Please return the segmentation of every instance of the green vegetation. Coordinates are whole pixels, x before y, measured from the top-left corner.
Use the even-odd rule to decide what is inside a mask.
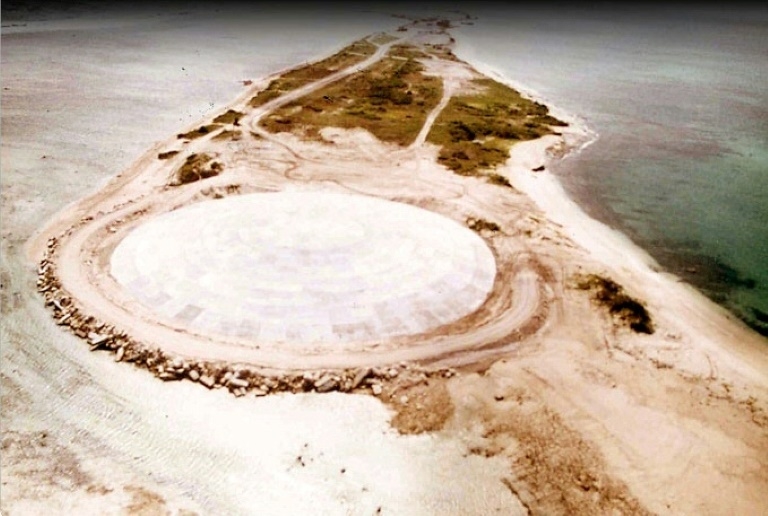
[[[485,176],[488,182],[495,185],[511,188],[514,188],[507,178],[500,174],[493,172],[485,174]]]
[[[201,137],[206,135],[220,128],[222,126],[219,124],[208,124],[186,133],[182,133],[177,135],[177,139],[189,139],[189,140]]]
[[[317,80],[362,61],[374,53],[376,49],[375,45],[365,40],[359,40],[346,47],[337,53],[323,60],[289,71],[270,82],[268,86],[249,101],[250,107],[258,107],[280,96],[285,93]]]
[[[212,161],[212,157],[204,153],[202,154],[193,154],[189,155],[182,166],[177,171],[173,181],[169,184],[172,186],[177,186],[190,183],[218,175],[223,170],[223,166],[219,162]]]
[[[428,54],[418,49],[411,45],[403,44],[398,44],[391,47],[388,55],[395,58],[411,59],[428,58]]]
[[[632,330],[638,333],[653,334],[655,330],[651,318],[646,309],[640,302],[627,295],[621,286],[609,279],[596,275],[589,275],[579,279],[578,288],[591,291],[593,299],[599,304],[607,308],[610,314],[621,321]]]
[[[484,231],[497,232],[501,229],[499,225],[493,222],[482,219],[473,218],[469,217],[466,222],[468,227],[473,230],[479,233]]]
[[[162,152],[158,154],[158,159],[163,160],[169,159],[179,153],[179,151],[177,150],[170,150],[172,151]]]
[[[215,136],[211,139],[218,141],[233,139],[232,140],[238,139],[241,135],[241,131],[237,130],[225,130]]]
[[[383,45],[389,43],[398,39],[398,38],[392,35],[385,33],[379,33],[369,40],[378,45]]]
[[[279,97],[284,93],[301,85],[299,84],[291,84],[287,81],[282,81],[278,78],[270,82],[266,89],[261,91],[249,101],[249,105],[254,108],[261,106],[274,99]]]
[[[227,112],[216,117],[213,121],[214,123],[223,124],[229,124],[238,125],[240,119],[244,114],[235,110],[229,109]]]
[[[484,78],[473,80],[474,85],[481,90],[477,93],[453,97],[438,117],[426,140],[442,147],[438,159],[444,165],[460,175],[485,175],[480,171],[487,171],[506,161],[509,156],[509,149],[514,142],[535,139],[552,132],[551,126],[562,126],[566,124],[549,115],[546,106],[521,96],[517,91],[493,80]]]
[[[442,95],[442,84],[440,78],[423,74],[424,66],[411,58],[393,58],[391,54],[369,68],[363,70],[282,107],[263,119],[261,123],[268,130],[274,132],[302,132],[313,137],[321,127],[331,126],[345,128],[361,127],[383,141],[406,145],[415,139],[422,127],[428,114],[438,103]],[[401,53],[403,49],[398,48],[394,52]]]

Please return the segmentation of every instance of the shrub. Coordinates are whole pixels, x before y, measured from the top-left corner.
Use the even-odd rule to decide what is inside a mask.
[[[213,121],[214,123],[227,124],[232,124],[237,125],[239,120],[243,115],[243,113],[230,109],[226,112],[216,117]]]
[[[212,157],[206,154],[192,154],[187,157],[184,164],[177,170],[174,180],[170,183],[172,187],[195,182],[210,177],[218,175],[223,169],[223,165],[218,162],[213,162],[208,165],[211,161]]]
[[[506,187],[513,188],[511,184],[508,179],[504,176],[500,174],[491,172],[487,174],[488,182],[492,184]]]
[[[204,136],[217,129],[221,127],[219,124],[208,124],[186,133],[182,133],[177,135],[177,139],[193,139],[198,138]]]
[[[158,154],[158,159],[165,160],[170,158],[174,156],[180,152],[176,150],[170,150],[172,151],[162,152]]]
[[[481,170],[491,169],[506,160],[509,155],[509,147],[516,142],[535,139],[552,132],[551,125],[565,125],[547,113],[546,106],[525,98],[512,88],[487,78],[472,81],[480,88],[477,93],[453,97],[438,117],[426,140],[441,146],[439,157],[441,163],[460,175],[479,175]]]
[[[627,295],[621,286],[609,279],[596,275],[588,275],[578,281],[578,287],[583,290],[591,290],[593,298],[597,303],[607,308],[610,314],[624,323],[633,331],[637,333],[653,334],[655,330],[650,316],[643,304]]]
[[[487,231],[496,232],[500,231],[500,226],[494,222],[483,219],[472,218],[470,217],[466,221],[469,228],[477,232]]]

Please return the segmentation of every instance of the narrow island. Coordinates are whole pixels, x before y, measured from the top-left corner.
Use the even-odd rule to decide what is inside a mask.
[[[450,20],[409,21],[396,31],[366,36],[328,57],[246,85],[244,93],[221,112],[164,141],[95,194],[66,209],[29,244],[38,266],[38,290],[56,323],[82,338],[93,350],[147,370],[163,381],[191,381],[206,389],[225,389],[239,397],[289,392],[339,392],[375,395],[393,410],[392,426],[404,434],[466,431],[472,435],[468,453],[505,460],[509,471],[502,480],[525,514],[573,514],[756,513],[768,481],[768,355],[757,337],[709,302],[612,241],[609,233],[577,215],[546,167],[583,143],[587,135],[577,120],[551,112],[546,105],[456,57]]]

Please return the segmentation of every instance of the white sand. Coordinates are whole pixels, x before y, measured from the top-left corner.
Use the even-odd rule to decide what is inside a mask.
[[[333,28],[303,26],[301,36],[281,25],[219,22],[207,16],[182,22],[160,19],[154,24],[121,22],[74,31],[37,23],[32,32],[3,33],[3,130],[2,149],[3,315],[2,338],[3,438],[8,447],[3,453],[2,509],[12,514],[109,514],[142,500],[141,492],[128,486],[140,486],[165,498],[169,509],[183,507],[209,514],[248,514],[254,511],[287,514],[343,514],[376,511],[399,514],[515,512],[520,506],[499,481],[504,464],[469,456],[460,442],[435,436],[401,437],[388,427],[389,412],[374,398],[355,396],[288,396],[243,400],[188,384],[164,384],[148,374],[89,353],[80,341],[56,328],[34,292],[34,269],[23,255],[22,244],[50,216],[123,169],[156,140],[174,134],[239,93],[242,79],[256,79],[304,59],[324,55],[338,46],[381,27],[381,18]],[[464,489],[470,480],[484,487],[476,490]]]

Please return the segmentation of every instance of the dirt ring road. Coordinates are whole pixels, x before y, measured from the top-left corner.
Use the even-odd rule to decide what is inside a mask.
[[[403,362],[415,362],[425,365],[436,363],[447,366],[460,366],[496,354],[537,331],[545,323],[552,298],[551,290],[538,272],[542,265],[526,252],[511,253],[496,246],[493,239],[486,239],[496,260],[496,273],[491,290],[480,307],[456,320],[421,333],[342,346],[335,349],[326,345],[296,347],[279,343],[255,343],[247,339],[192,330],[165,319],[130,295],[110,274],[109,263],[112,252],[122,239],[152,211],[152,199],[147,199],[121,208],[112,213],[80,224],[61,238],[51,258],[62,289],[75,301],[81,312],[128,334],[137,342],[187,359],[244,364],[267,370],[295,371],[379,366]]]

